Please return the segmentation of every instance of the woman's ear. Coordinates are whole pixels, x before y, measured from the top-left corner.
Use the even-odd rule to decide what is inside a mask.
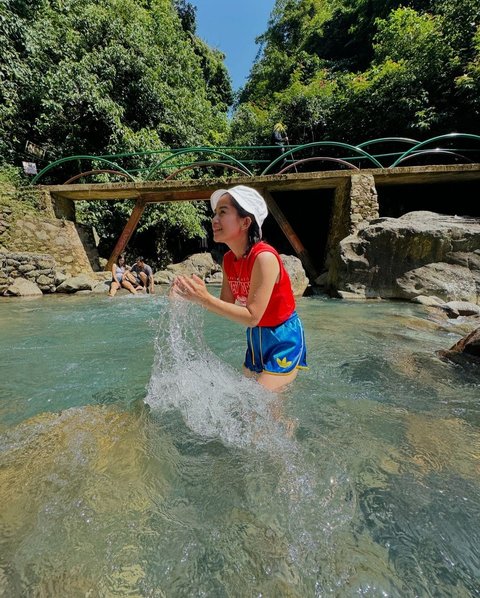
[[[252,218],[248,216],[244,218],[244,222],[242,226],[243,229],[248,229],[252,223]]]

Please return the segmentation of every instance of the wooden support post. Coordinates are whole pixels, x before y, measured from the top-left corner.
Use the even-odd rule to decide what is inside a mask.
[[[110,270],[120,254],[123,252],[136,228],[141,217],[145,209],[146,200],[140,196],[137,200],[129,219],[116,244],[105,268],[106,271]]]
[[[314,265],[308,252],[295,232],[276,202],[268,190],[263,190],[263,195],[266,201],[269,211],[275,219],[290,243],[303,265],[310,279],[314,280],[318,277],[318,273]]]

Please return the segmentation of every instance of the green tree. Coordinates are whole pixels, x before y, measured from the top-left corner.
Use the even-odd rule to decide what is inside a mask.
[[[298,143],[327,139],[341,140],[353,143],[381,136],[409,136],[424,137],[456,130],[480,132],[480,125],[476,100],[476,69],[478,57],[475,34],[480,24],[480,1],[475,0],[277,0],[267,30],[259,39],[261,47],[247,84],[240,95],[233,121],[232,134],[234,139],[243,137],[242,124],[245,114],[255,115],[261,110],[262,120],[256,123],[250,118],[247,123],[249,138],[265,138],[265,130],[280,121],[286,124],[291,142]]]
[[[20,0],[0,0],[0,150],[4,159],[11,163],[20,164],[26,139],[48,148],[47,161],[74,154],[109,154],[223,142],[227,133],[227,111],[232,99],[231,83],[220,52],[210,48],[196,36],[195,8],[186,0],[104,0],[43,0],[39,3]],[[202,224],[204,213],[201,204],[183,205],[150,207],[132,244],[146,245],[147,240],[157,253],[166,253],[162,243],[170,236],[186,239],[203,234]],[[104,237],[105,251],[109,251],[127,216],[125,204],[89,205],[80,210],[80,217],[95,224]],[[78,164],[69,162],[62,168],[51,172],[50,182],[61,182],[78,172]],[[152,155],[144,155],[136,160],[135,167],[148,169],[156,158]]]

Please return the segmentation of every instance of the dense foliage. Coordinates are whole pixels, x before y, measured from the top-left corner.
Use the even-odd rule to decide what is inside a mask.
[[[95,155],[222,142],[227,130],[227,110],[232,101],[231,83],[221,53],[210,48],[195,35],[195,11],[190,2],[166,0],[0,0],[0,161],[18,165],[24,157],[25,142],[29,140],[47,149],[46,162],[68,155]],[[201,234],[203,211],[200,206],[175,206],[154,206],[142,224],[156,240],[165,240],[165,235],[190,237]],[[128,217],[125,207],[118,204],[92,204],[82,209],[82,217],[97,224],[105,239],[114,238]],[[55,173],[61,183],[78,170],[78,165],[71,163]],[[149,166],[147,156],[142,166]],[[161,243],[157,241],[155,250],[160,249]]]
[[[298,143],[330,139],[352,143],[383,136],[402,136],[425,138],[453,131],[480,133],[479,81],[480,63],[480,0],[277,0],[267,31],[258,39],[262,47],[247,84],[240,94],[232,124],[232,139],[240,143],[267,143],[275,123],[282,122],[288,129],[290,141]]]

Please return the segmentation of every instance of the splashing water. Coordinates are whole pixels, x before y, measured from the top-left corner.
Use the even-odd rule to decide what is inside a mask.
[[[166,410],[179,410],[188,428],[204,438],[218,438],[227,445],[242,447],[253,445],[260,449],[268,444],[278,450],[278,443],[285,448],[289,443],[281,424],[273,419],[271,410],[276,397],[251,379],[245,377],[218,358],[208,347],[203,336],[203,318],[198,307],[180,299],[170,301],[170,308],[161,314],[155,339],[155,357],[145,402],[157,416]]]
[[[267,500],[276,502],[277,518],[288,533],[284,538],[283,556],[289,564],[291,579],[298,577],[291,569],[309,570],[314,577],[320,568],[326,577],[331,577],[336,563],[330,561],[332,535],[352,520],[356,506],[352,496],[350,479],[345,475],[336,475],[320,482],[311,464],[307,463],[291,433],[292,421],[287,421],[277,409],[282,399],[265,389],[252,379],[246,378],[215,355],[207,346],[203,333],[204,320],[198,307],[180,299],[171,301],[170,308],[160,315],[155,342],[155,357],[145,403],[150,406],[154,419],[161,420],[163,415],[172,411],[179,412],[186,426],[204,440],[218,439],[227,447],[254,451],[250,458],[256,463],[257,471],[264,467],[264,460],[272,457],[277,464],[278,479],[276,488]],[[321,553],[321,566],[316,558]]]

